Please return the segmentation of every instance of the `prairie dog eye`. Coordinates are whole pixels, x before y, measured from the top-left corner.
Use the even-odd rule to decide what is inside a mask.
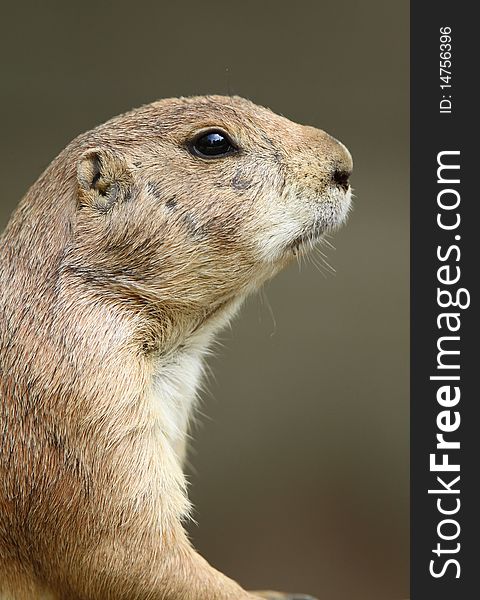
[[[195,155],[202,158],[219,158],[235,152],[238,150],[229,137],[224,131],[217,129],[210,129],[212,130],[204,131],[197,135],[189,145],[190,152]]]

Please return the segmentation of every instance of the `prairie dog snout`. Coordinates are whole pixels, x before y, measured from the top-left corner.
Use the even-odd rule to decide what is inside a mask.
[[[353,162],[346,147],[321,130],[297,124],[239,97],[208,96],[163,100],[135,109],[77,137],[51,164],[24,197],[3,234],[0,247],[0,419],[4,434],[0,454],[0,591],[18,600],[44,597],[75,600],[144,599],[223,600],[259,598],[215,570],[194,551],[181,524],[190,512],[182,469],[188,429],[206,352],[216,332],[225,325],[246,297],[291,260],[345,220],[351,200],[349,180]]]

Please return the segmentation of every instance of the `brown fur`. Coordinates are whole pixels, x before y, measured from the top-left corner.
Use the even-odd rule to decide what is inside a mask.
[[[194,553],[182,525],[189,508],[182,471],[185,437],[172,442],[152,400],[152,381],[160,366],[172,364],[179,352],[190,352],[207,330],[213,335],[240,301],[286,264],[300,245],[335,224],[336,196],[330,195],[333,169],[351,170],[351,158],[341,145],[321,131],[297,125],[241,98],[208,97],[162,100],[124,114],[77,138],[55,159],[24,197],[0,240],[0,597],[18,599],[47,598],[76,600],[111,599],[218,600],[255,598]],[[209,126],[223,127],[241,147],[241,154],[211,161],[192,156],[184,144],[196,131]],[[298,230],[282,251],[269,246],[286,221],[311,208],[315,215]]]

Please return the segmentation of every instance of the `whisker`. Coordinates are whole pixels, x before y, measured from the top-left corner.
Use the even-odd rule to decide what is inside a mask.
[[[273,328],[272,332],[270,333],[270,337],[274,336],[277,330],[277,324],[272,307],[269,300],[266,292],[264,288],[261,288],[260,293],[260,297],[261,301],[266,307],[270,316],[272,322]]]

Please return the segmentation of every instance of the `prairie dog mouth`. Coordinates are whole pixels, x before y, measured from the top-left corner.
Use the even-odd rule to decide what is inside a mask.
[[[287,249],[293,251],[294,255],[301,248],[311,247],[322,238],[326,230],[318,224],[314,224],[314,226],[310,230],[306,231],[298,236],[289,244]]]
[[[325,196],[319,202],[315,210],[313,221],[304,227],[302,231],[288,244],[287,249],[295,252],[302,248],[308,249],[313,247],[322,237],[326,233],[331,232],[339,228],[345,222],[351,207],[352,193],[350,185],[346,190],[342,186],[332,185]]]

